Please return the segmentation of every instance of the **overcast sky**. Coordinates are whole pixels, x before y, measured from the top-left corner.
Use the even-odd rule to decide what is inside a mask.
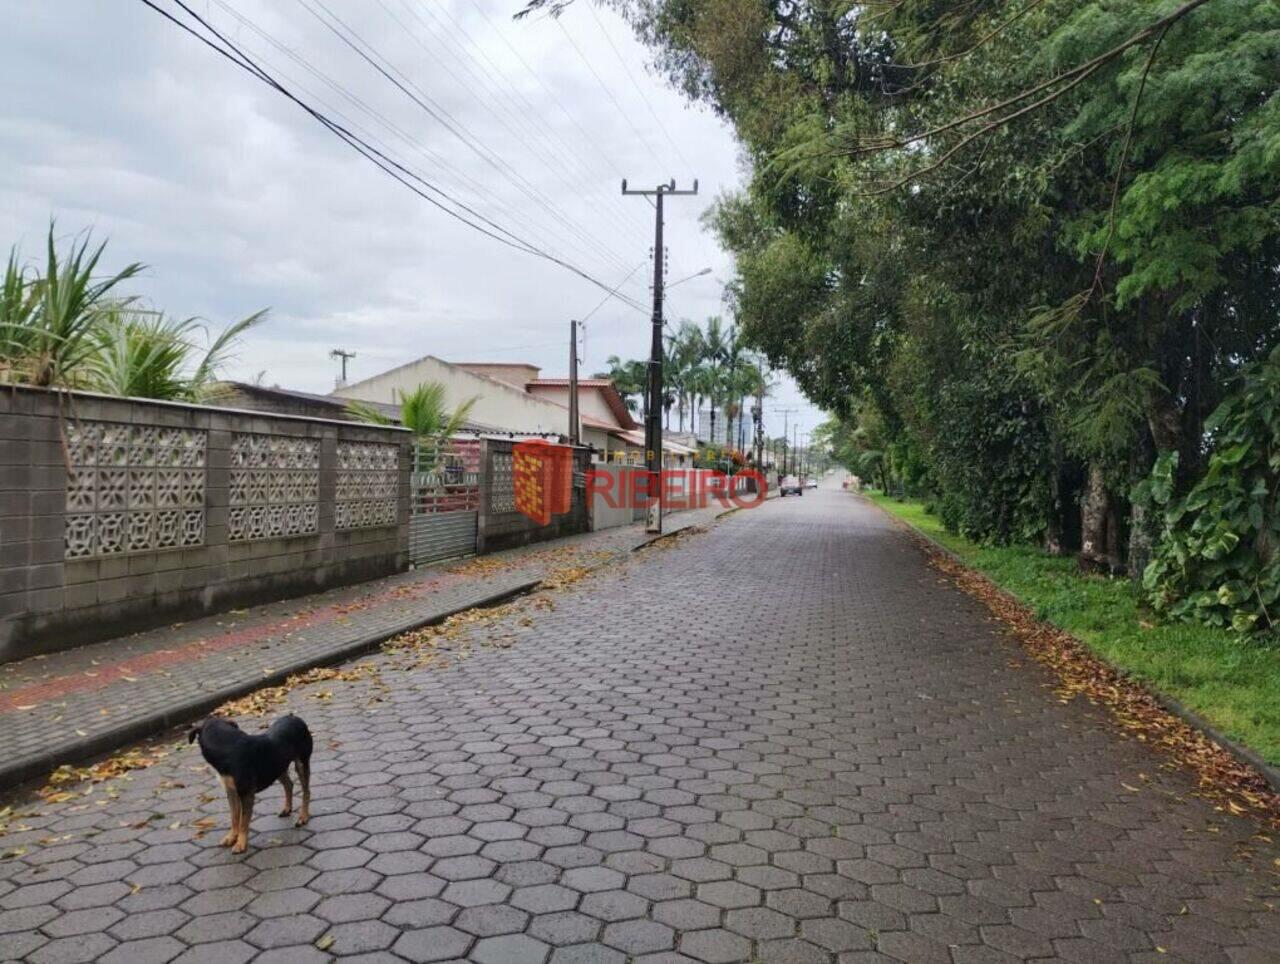
[[[34,260],[52,215],[62,235],[88,228],[108,239],[108,268],[139,260],[150,267],[132,289],[171,314],[203,316],[218,327],[265,306],[271,320],[249,335],[229,375],[311,391],[329,391],[337,371],[330,348],[356,351],[350,377],[361,378],[427,353],[456,361],[531,361],[552,376],[567,370],[567,320],[591,312],[605,292],[555,264],[511,249],[456,221],[380,171],[296,107],[135,0],[19,0],[6,6],[6,34],[0,45],[0,245],[18,244]],[[647,67],[646,52],[614,14],[580,2],[559,19],[511,22],[518,0],[188,0],[189,5],[302,96],[427,182],[523,240],[561,257],[612,288],[630,274],[622,290],[635,302],[649,302],[653,213],[645,198],[620,196],[620,178],[648,187],[674,176],[681,188],[700,180],[700,195],[666,202],[670,281],[711,267],[713,271],[672,289],[666,317],[700,320],[723,311],[720,296],[732,264],[698,219],[717,194],[739,185],[738,152],[731,132],[705,109],[692,108]],[[648,352],[648,314],[612,300],[587,323],[585,370],[603,369],[607,356],[640,357]],[[785,378],[765,408],[771,434],[781,434],[783,408],[798,408],[802,433],[822,419]],[[409,91],[401,91],[324,23],[330,12],[342,21],[333,25]]]

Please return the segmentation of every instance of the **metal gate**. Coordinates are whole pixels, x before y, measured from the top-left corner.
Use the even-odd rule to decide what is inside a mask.
[[[411,564],[418,566],[474,553],[477,542],[479,498],[478,443],[474,441],[461,442],[454,440],[441,452],[426,460],[415,453],[415,461],[433,466],[431,471],[416,471],[411,474],[411,510],[409,532],[409,555]]]
[[[409,530],[409,551],[411,563],[417,566],[473,553],[476,547],[478,512],[474,510],[411,515]]]

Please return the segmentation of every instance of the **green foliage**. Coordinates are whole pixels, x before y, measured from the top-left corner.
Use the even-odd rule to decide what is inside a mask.
[[[762,359],[746,351],[746,343],[739,328],[724,324],[720,317],[712,316],[703,327],[683,319],[675,332],[668,331],[664,343],[663,385],[665,393],[664,406],[667,428],[671,427],[671,408],[677,408],[679,429],[684,432],[686,412],[690,415],[690,429],[702,400],[710,403],[711,417],[717,437],[711,439],[711,443],[734,447],[739,440],[723,437],[756,397],[768,395],[770,387]],[[644,395],[648,368],[647,361],[638,360],[624,361],[617,356],[609,356],[609,371],[598,373],[595,377],[612,379],[634,412]]]
[[[938,515],[947,528],[976,541],[1003,544],[1035,541],[1044,530],[1050,502],[1048,437],[1043,421],[1027,410],[1022,400],[1003,386],[999,377],[976,374],[943,386],[938,395],[938,410],[932,418],[938,429],[931,439],[928,464],[938,499]]]
[[[396,397],[400,410],[399,423],[412,432],[416,440],[415,471],[430,472],[438,465],[445,443],[463,429],[477,398],[468,399],[450,411],[447,405],[447,392],[444,384],[425,381],[409,391],[397,390]],[[356,420],[379,425],[394,425],[396,421],[379,408],[366,402],[351,401],[346,408]]]
[[[96,328],[106,313],[125,303],[108,297],[119,284],[137,274],[143,267],[135,263],[104,279],[94,275],[105,247],[105,241],[90,252],[90,238],[87,233],[73,240],[64,256],[59,254],[52,222],[48,232],[44,273],[28,280],[18,265],[17,249],[11,251],[4,287],[3,315],[0,319],[0,370],[9,381],[30,383],[41,387],[58,386],[74,387],[82,374],[81,368],[92,358],[98,347]]]
[[[1280,484],[1280,352],[1280,348],[1244,375],[1240,387],[1223,402],[1206,425],[1213,438],[1213,449],[1204,474],[1184,497],[1174,497],[1173,480],[1178,453],[1165,453],[1157,462],[1146,485],[1153,501],[1165,507],[1166,532],[1142,581],[1154,607],[1177,618],[1192,619],[1241,632],[1273,631],[1280,627],[1280,509],[1276,502]]]
[[[86,365],[89,373],[85,381],[99,391],[119,396],[176,399],[186,396],[186,385],[182,370],[190,349],[188,338],[196,324],[193,319],[181,320],[168,318],[163,315],[138,313],[123,308],[106,311],[93,333],[97,348]]]
[[[596,373],[593,377],[610,379],[624,399],[628,407],[633,413],[640,410],[640,402],[646,390],[647,378],[647,365],[644,361],[630,360],[624,362],[618,355],[612,355],[606,360],[610,367],[608,371]]]
[[[143,268],[133,263],[116,274],[100,277],[95,273],[106,246],[104,242],[91,251],[88,233],[72,240],[65,254],[59,254],[51,223],[44,272],[28,272],[20,263],[16,248],[11,252],[0,293],[0,380],[46,387],[78,388],[123,396],[192,401],[206,400],[218,390],[217,378],[244,332],[263,320],[267,312],[260,311],[226,328],[202,354],[194,335],[204,327],[198,319],[176,319],[140,307],[133,298],[114,295],[116,288]]]
[[[200,402],[216,395],[220,389],[217,378],[242,334],[265,318],[265,311],[258,312],[226,328],[197,361],[198,347],[196,337],[205,328],[198,318],[175,319],[158,312],[145,311],[125,306],[115,306],[103,312],[93,328],[94,351],[85,361],[81,382],[86,387],[103,393],[131,397]]]

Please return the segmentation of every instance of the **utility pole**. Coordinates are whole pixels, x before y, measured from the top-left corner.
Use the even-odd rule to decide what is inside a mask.
[[[662,404],[663,382],[662,378],[663,336],[663,197],[670,195],[697,195],[698,183],[695,179],[691,190],[677,190],[674,179],[653,189],[628,189],[625,178],[622,182],[622,195],[654,196],[655,213],[654,270],[651,351],[647,383],[646,434],[646,450],[650,480],[650,500],[647,513],[646,532],[656,534],[662,531],[661,481],[662,463]]]
[[[341,367],[341,373],[337,387],[343,387],[347,382],[347,364],[349,360],[356,357],[356,353],[347,351],[340,348],[333,348],[330,353],[330,357],[334,359],[340,359]]]
[[[787,443],[789,427],[789,415],[792,410],[788,409],[784,411],[784,426],[783,441],[784,445],[783,458],[783,475],[789,474],[789,467],[787,454],[788,450]]]
[[[763,402],[765,386],[763,373],[757,363],[757,370],[758,376],[757,382],[756,403],[752,410],[754,426],[754,440],[756,468],[763,478],[763,451],[764,447],[763,428]]]
[[[762,403],[762,394],[757,392],[756,403],[752,408],[752,414],[754,425],[754,444],[756,469],[763,474],[763,455],[764,445],[762,416],[763,412]]]
[[[784,415],[784,431],[782,435],[782,452],[783,458],[782,475],[791,474],[788,468],[794,468],[788,462],[787,442],[790,436],[789,419],[789,415],[793,413],[798,413],[802,410],[798,408],[788,408],[776,410]]]
[[[792,443],[792,449],[793,473],[798,474],[796,471],[799,467],[798,462],[798,424],[793,428]]]
[[[577,333],[578,322],[573,319],[570,323],[569,398],[569,441],[571,446],[578,446],[580,442],[580,429],[578,383],[578,356]]]

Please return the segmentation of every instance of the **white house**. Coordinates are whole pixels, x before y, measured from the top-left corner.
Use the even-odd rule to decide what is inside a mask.
[[[567,379],[541,379],[539,367],[523,363],[453,363],[428,355],[382,373],[335,389],[332,396],[378,403],[394,404],[398,391],[411,391],[423,382],[435,382],[444,386],[446,405],[451,409],[474,398],[470,416],[473,422],[511,433],[552,433],[569,434],[569,384]],[[582,442],[596,449],[604,459],[624,457],[636,446],[627,436],[639,427],[611,381],[604,379],[581,379],[579,385],[579,409]]]

